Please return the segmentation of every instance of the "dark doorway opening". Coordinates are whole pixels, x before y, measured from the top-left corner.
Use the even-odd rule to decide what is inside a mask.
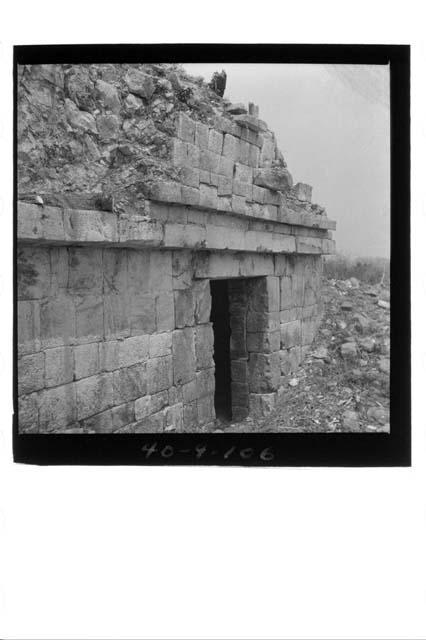
[[[214,343],[215,383],[215,406],[216,416],[219,420],[230,421],[232,417],[231,376],[230,341],[231,332],[230,321],[229,303],[228,280],[215,280],[210,282],[212,301],[210,321],[213,323]]]

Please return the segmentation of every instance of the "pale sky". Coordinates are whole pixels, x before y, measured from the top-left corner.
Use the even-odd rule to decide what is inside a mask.
[[[390,256],[390,161],[389,68],[384,66],[301,64],[184,64],[185,69],[192,75],[201,75],[209,80],[215,70],[225,69],[227,73],[226,97],[234,102],[259,104],[260,116],[276,134],[277,140],[295,182],[305,182],[313,186],[312,201],[325,207],[329,217],[337,221],[337,229],[334,233],[337,251],[352,256]]]

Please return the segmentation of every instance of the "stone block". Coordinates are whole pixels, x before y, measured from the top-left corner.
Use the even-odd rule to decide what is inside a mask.
[[[267,276],[269,277],[260,278],[254,281],[251,291],[249,301],[250,310],[262,312],[278,312],[280,309],[280,278],[273,276]]]
[[[95,433],[112,433],[114,430],[113,419],[111,410],[107,410],[91,416],[81,420],[80,423],[84,430],[84,432]]]
[[[101,371],[105,371],[109,372],[119,368],[119,342],[116,340],[109,341],[103,342],[99,344],[99,362]],[[89,345],[83,345],[77,348],[83,349]]]
[[[249,352],[268,353],[274,352],[280,350],[280,331],[278,330],[273,332],[261,332],[257,333],[249,332],[247,334],[247,349]]]
[[[200,171],[197,169],[189,167],[182,167],[179,171],[179,179],[182,184],[191,187],[198,189],[200,181]],[[183,196],[183,190],[182,193]]]
[[[72,381],[74,377],[74,359],[73,348],[69,346],[46,349],[45,355],[45,383],[46,387],[52,387],[67,383]]]
[[[215,187],[207,185],[201,184],[200,187],[200,206],[206,207],[208,208],[217,209],[217,195],[218,191]]]
[[[172,291],[156,296],[155,303],[155,314],[156,328],[157,332],[171,331],[175,327],[174,306],[174,302],[173,291]]]
[[[233,382],[246,383],[248,378],[248,365],[246,359],[238,359],[240,360],[232,359],[231,362],[231,378]]]
[[[192,326],[194,322],[195,303],[192,288],[187,289],[181,289],[174,292],[175,316],[175,324],[176,328],[182,328],[186,326]]]
[[[147,367],[146,363],[140,363],[127,368],[120,369],[113,372],[113,380],[114,404],[117,405],[136,399],[145,395],[147,390]]]
[[[232,190],[233,182],[231,178],[228,178],[224,176],[219,176],[218,185],[218,196],[228,195],[232,195]]]
[[[233,189],[233,193],[238,196],[242,196],[247,199],[251,200],[252,196],[252,186],[250,183],[241,181],[234,179],[232,185]]]
[[[163,332],[165,333],[152,334],[149,338],[149,357],[154,358],[172,354],[171,353],[172,343],[172,332]]]
[[[184,430],[187,431],[195,430],[198,424],[198,418],[197,403],[198,402],[194,401],[183,405],[183,422]]]
[[[232,407],[232,420],[238,422],[244,420],[249,414],[249,410],[248,406],[243,407],[233,406]]]
[[[246,358],[248,354],[247,350],[246,337],[246,332],[243,330],[232,330],[230,341],[230,354],[232,359]]]
[[[18,391],[19,395],[24,394],[28,394],[43,388],[45,384],[44,379],[44,353],[35,353],[29,355],[23,356],[18,359]]]
[[[312,342],[315,337],[317,331],[318,325],[317,319],[315,318],[306,318],[302,319],[301,323],[302,337],[302,345],[308,345]]]
[[[250,392],[259,393],[268,393],[277,390],[280,382],[280,356],[279,352],[269,354],[251,353],[248,361],[249,377],[249,386]]]
[[[32,245],[18,249],[16,266],[17,280],[17,295],[19,300],[23,300],[40,299],[48,295],[50,282],[50,257],[48,247],[33,247]]]
[[[113,373],[104,373],[79,380],[75,383],[77,418],[79,420],[97,414],[114,405],[115,401],[113,385]]]
[[[126,251],[121,249],[105,249],[103,252],[103,290],[105,294],[112,292],[119,293],[124,293],[128,285],[127,273],[128,261],[128,254],[133,252]]]
[[[182,397],[184,402],[187,403],[191,402],[197,399],[197,384],[195,376],[196,374],[194,371],[194,378],[188,382],[182,385]]]
[[[172,343],[173,359],[173,377],[175,385],[180,385],[190,381],[195,377],[195,348],[194,331],[191,327],[186,329],[176,330],[173,333]]]
[[[230,196],[219,196],[218,199],[218,210],[225,212],[232,212],[232,200]]]
[[[208,135],[208,149],[219,155],[222,154],[223,142],[223,134],[215,129],[211,128]]]
[[[98,341],[102,340],[104,333],[104,300],[102,294],[86,294],[88,295],[75,296],[75,313],[76,341],[79,343]]]
[[[283,324],[296,320],[302,319],[304,307],[292,307],[292,308],[280,311],[280,323]]]
[[[117,407],[113,407],[111,410],[112,425],[113,431],[115,431],[135,421],[135,406],[133,402],[128,402],[124,404],[121,404]]]
[[[252,332],[265,332],[263,331],[273,332],[279,329],[279,312],[255,311],[249,310],[247,317],[247,331]]]
[[[250,146],[249,143],[243,140],[240,140],[239,143],[238,153],[237,160],[240,163],[248,165],[249,159],[249,150]]]
[[[131,324],[133,328],[135,309],[138,299],[131,297],[124,293],[109,293],[104,295],[103,299],[104,305],[104,328],[103,332],[105,337],[110,339],[129,336]]]
[[[195,123],[187,114],[183,112],[179,112],[178,118],[177,133],[178,137],[182,140],[193,144],[195,141],[195,135],[196,127]]]
[[[153,411],[152,408],[151,395],[146,395],[146,396],[136,399],[134,404],[135,418],[138,421],[143,419],[150,415]]]
[[[200,155],[199,166],[201,170],[217,173],[219,173],[219,169],[220,155],[209,150],[202,149],[198,151]]]
[[[234,160],[231,159],[224,156],[221,156],[219,161],[218,174],[222,175],[225,177],[229,178],[233,178],[234,166]]]
[[[253,180],[253,169],[246,165],[240,163],[236,163],[234,173],[234,180],[241,182],[246,182],[251,184]]]
[[[164,428],[164,411],[160,411],[147,417],[142,420],[136,422],[134,428],[134,433],[159,433],[163,432]]]
[[[263,188],[253,184],[252,189],[252,197],[254,201],[260,204],[264,204],[265,200],[266,189]]]
[[[197,370],[205,369],[214,366],[213,359],[213,344],[214,340],[212,323],[202,324],[196,326],[195,333],[195,342],[196,362]]]
[[[74,303],[70,297],[62,295],[56,298],[44,301],[40,307],[40,327],[41,343],[43,348],[47,348],[72,343],[75,339],[76,332],[75,313]]]
[[[248,161],[248,165],[253,168],[257,168],[259,166],[260,160],[260,151],[258,147],[259,146],[253,145],[255,144],[250,144],[249,146]]]
[[[195,309],[195,319],[196,323],[201,324],[208,322],[210,320],[211,306],[211,298],[210,285],[208,280],[200,280],[195,282],[192,289],[193,293]]]
[[[275,406],[276,402],[276,393],[269,393],[265,394],[255,393],[250,393],[249,401],[250,415],[254,418],[262,418],[268,416],[273,410]]]
[[[294,320],[294,321],[283,324],[280,325],[281,341],[281,348],[289,348],[298,345],[300,345],[302,341],[301,322],[300,320]]]
[[[187,143],[177,138],[172,138],[172,150],[171,155],[172,165],[180,167],[190,167],[187,151]]]
[[[172,386],[168,391],[168,404],[171,405],[178,403],[183,401],[183,396],[182,387],[178,387]]]
[[[118,242],[117,223],[117,214],[98,211],[92,211],[65,209],[63,210],[64,228],[64,232],[58,240],[77,243],[86,242]],[[53,240],[56,238],[47,238]]]
[[[182,186],[182,203],[189,206],[196,206],[200,204],[200,192],[198,188],[195,188],[186,186]]]
[[[201,149],[197,146],[186,142],[186,165],[190,167],[197,168],[201,168]]]
[[[246,198],[238,195],[232,195],[232,211],[237,214],[244,215],[247,213],[246,204]]]
[[[164,415],[165,423],[164,421],[165,430],[168,431],[172,430],[180,433],[183,429],[183,403],[178,403],[174,405],[167,407],[164,411]]]
[[[231,386],[232,405],[240,407],[248,407],[249,401],[249,388],[247,383],[233,382],[232,381]]]
[[[138,363],[146,361],[148,358],[150,342],[150,335],[137,335],[125,339],[119,342],[118,346],[119,348],[118,357],[119,363],[119,367],[128,367]]]
[[[58,295],[61,289],[65,289],[68,285],[69,271],[69,266],[68,247],[51,247],[50,250],[51,274],[50,279],[50,287],[51,295],[55,296]]]
[[[96,342],[87,344],[74,346],[74,371],[75,379],[79,379],[95,375],[101,371],[101,362],[100,351],[103,344],[109,344],[107,343],[101,343]],[[114,365],[113,369],[117,367]]]
[[[244,104],[242,103],[233,103],[229,105],[226,108],[227,113],[234,115],[247,114],[247,110]]]
[[[34,393],[30,395],[20,395],[18,399],[18,428],[20,433],[30,432],[37,433],[39,429],[38,410],[38,394]]]
[[[197,400],[197,413],[198,425],[202,426],[212,421],[215,417],[213,397],[207,396]]]
[[[196,122],[195,129],[195,143],[199,148],[206,149],[208,148],[209,130],[207,125],[200,122]]]
[[[292,178],[289,172],[284,167],[273,167],[260,169],[254,172],[254,183],[259,186],[276,191],[287,191],[292,185]]]
[[[151,359],[147,362],[147,381],[148,385],[147,387],[148,393],[152,395],[169,388],[174,385],[173,384],[172,356],[165,356]]]
[[[153,184],[150,191],[150,197],[152,200],[156,200],[164,202],[179,203],[182,201],[181,186],[179,183],[170,181],[160,181]]]
[[[76,390],[74,382],[68,384],[45,390],[40,394],[39,405],[39,419],[40,431],[49,431],[71,425],[77,418]]]
[[[224,138],[223,149],[223,156],[235,162],[239,156],[239,146],[240,142],[239,139],[234,136],[229,134],[225,134]]]

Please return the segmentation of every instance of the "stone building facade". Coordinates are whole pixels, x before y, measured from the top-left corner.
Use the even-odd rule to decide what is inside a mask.
[[[18,239],[17,250],[19,431],[27,433],[129,433],[214,431],[215,414],[236,420],[269,412],[313,339],[321,317],[321,288],[322,256],[335,250],[330,231],[336,227],[322,208],[311,203],[311,187],[294,183],[272,132],[259,117],[257,107],[230,104],[200,79],[191,78],[177,65],[44,65],[18,68]]]

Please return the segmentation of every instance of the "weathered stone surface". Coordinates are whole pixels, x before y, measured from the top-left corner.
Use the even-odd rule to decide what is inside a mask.
[[[283,168],[273,167],[275,168],[266,168],[255,171],[254,176],[254,184],[269,189],[276,191],[285,191],[292,187],[292,178],[289,172]]]
[[[139,336],[130,337],[119,342],[119,367],[127,367],[137,363],[144,362],[148,357],[150,342],[150,335],[137,335]]]
[[[195,308],[195,323],[202,324],[208,322],[210,318],[211,308],[211,300],[210,283],[206,278],[205,280],[196,281],[193,286],[193,292]]]
[[[342,425],[345,430],[352,431],[358,431],[359,427],[359,416],[357,412],[349,410],[347,410],[343,413],[342,420]]]
[[[259,312],[250,310],[247,315],[247,331],[252,332],[260,332],[267,331],[271,332],[275,331],[279,329],[279,312]]]
[[[18,394],[28,394],[43,388],[45,383],[44,380],[44,353],[37,353],[25,356],[18,359]]]
[[[149,357],[154,358],[171,354],[172,342],[172,332],[162,332],[164,333],[159,333],[149,336]]]
[[[40,306],[38,302],[30,301],[18,301],[17,305],[18,327],[18,352],[22,355],[39,351],[41,342],[40,337]]]
[[[164,356],[161,357],[150,359],[147,364],[147,382],[148,384],[147,389],[149,394],[155,394],[166,389],[170,388],[173,384],[172,356]]]
[[[50,282],[50,259],[49,250],[44,247],[27,246],[18,250],[17,261],[17,291],[18,299],[25,300],[40,299],[48,295]]]
[[[43,391],[40,395],[39,418],[40,431],[49,431],[57,428],[61,428],[71,424],[76,420],[78,411],[76,400],[76,392],[75,383],[71,383]]]
[[[97,340],[101,340],[104,334],[104,300],[102,294],[89,294],[74,297],[75,305],[75,329],[76,341],[80,343],[91,342]]]
[[[302,332],[301,323],[298,319],[281,325],[280,326],[281,344],[281,348],[290,348],[297,345],[301,344],[302,340]]]
[[[73,348],[69,346],[61,347],[47,349],[45,353],[45,383],[46,387],[51,387],[72,382],[74,375],[74,365]]]
[[[195,140],[195,123],[185,112],[180,112],[178,117],[177,134],[179,138],[186,142],[188,142],[193,144]]]
[[[76,334],[75,313],[75,307],[72,300],[69,296],[62,295],[54,299],[49,299],[43,302],[40,307],[40,329],[41,343],[44,348],[59,346],[73,342]]]
[[[174,405],[167,407],[164,411],[164,417],[165,421],[164,425],[166,431],[173,430],[180,433],[183,429],[183,403],[178,403]],[[173,429],[168,429],[169,426]]]
[[[69,268],[68,289],[71,291],[80,292],[89,291],[92,293],[101,293],[102,289],[103,279],[102,269],[103,261],[102,251],[100,249],[92,248],[91,249],[70,247],[68,251],[69,259]]]
[[[118,370],[113,372],[113,380],[114,402],[115,405],[121,404],[135,399],[144,396],[147,390],[147,380],[146,363],[142,363]]]
[[[196,363],[197,370],[213,367],[213,343],[214,339],[213,332],[213,327],[211,323],[206,324],[201,324],[196,326],[195,331],[195,341]]]
[[[206,396],[197,400],[197,409],[198,425],[202,426],[210,422],[215,416],[213,397]]]
[[[182,328],[186,326],[192,326],[194,322],[195,303],[192,289],[180,289],[174,292],[175,316],[175,324],[176,328]]]
[[[30,395],[21,395],[18,399],[18,423],[20,432],[30,432],[37,433],[39,429],[38,410],[38,394],[34,393]]]
[[[109,373],[104,373],[75,382],[77,418],[79,420],[101,412],[114,405],[113,388],[113,374]]]
[[[155,301],[155,325],[158,332],[170,331],[175,328],[174,305],[173,291],[170,291],[156,296]],[[149,320],[152,320],[151,315]]]
[[[124,404],[116,406],[111,409],[112,427],[114,431],[115,431],[131,423],[135,420],[135,406],[133,402],[129,402]]]
[[[249,352],[268,353],[280,350],[280,330],[271,332],[255,332],[257,333],[249,332],[247,334],[247,349]]]
[[[135,423],[134,430],[135,433],[159,433],[163,432],[164,426],[164,413],[162,410]]]
[[[175,385],[180,385],[193,379],[195,372],[195,351],[194,330],[190,328],[179,330],[173,332],[172,344],[173,360],[173,379]]]

